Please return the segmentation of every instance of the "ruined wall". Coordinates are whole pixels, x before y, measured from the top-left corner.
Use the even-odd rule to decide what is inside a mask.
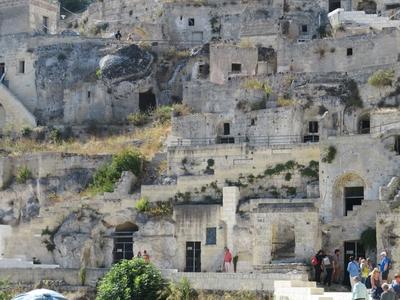
[[[31,30],[35,32],[47,33],[52,34],[56,34],[58,29],[58,21],[60,17],[60,6],[58,1],[50,0],[30,0],[29,15],[29,22]],[[48,17],[47,21],[49,25],[45,26],[44,21],[44,17]]]
[[[29,32],[29,4],[29,0],[2,0],[0,3],[0,35],[10,34],[24,32]]]
[[[229,80],[229,77],[242,76],[249,76],[256,75],[256,70],[258,58],[258,53],[257,48],[246,46],[241,47],[230,44],[219,43],[210,45],[210,81],[214,83],[222,84]],[[235,70],[233,64],[237,64],[240,70]]]
[[[193,241],[197,241],[201,242],[201,270],[204,271],[213,272],[221,270],[221,264],[223,260],[223,249],[226,245],[225,238],[225,231],[223,226],[220,222],[221,217],[220,212],[221,207],[218,205],[204,205],[200,206],[188,205],[181,205],[174,208],[174,218],[176,222],[177,250],[176,248],[176,268],[181,271],[185,271],[186,242]],[[216,228],[216,245],[207,245],[206,240],[206,228]]]
[[[289,71],[298,72],[346,72],[368,67],[390,65],[396,63],[398,59],[397,55],[398,51],[393,49],[399,49],[399,39],[397,29],[385,29],[381,33],[347,37],[340,39],[331,39],[315,40],[305,43],[301,43],[289,46],[282,40],[279,47],[278,54],[278,72],[285,72]]]
[[[344,198],[343,191],[346,186],[364,186],[364,201],[377,201],[379,198],[379,187],[387,184],[393,175],[398,173],[397,168],[398,160],[394,152],[390,152],[379,139],[372,138],[368,135],[354,135],[350,136],[345,136],[329,139],[321,145],[321,157],[323,158],[327,152],[327,147],[332,145],[337,151],[335,159],[330,163],[320,163],[320,170],[321,212],[321,215],[327,223],[336,217],[340,217],[344,215]]]

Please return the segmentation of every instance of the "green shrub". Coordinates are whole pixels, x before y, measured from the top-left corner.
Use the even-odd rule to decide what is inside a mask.
[[[100,282],[99,287],[98,285],[96,300],[108,300],[112,299],[127,300],[135,299],[148,300],[152,300],[157,299],[160,292],[163,288],[164,282],[159,271],[155,268],[153,264],[144,262],[144,260],[139,258],[135,258],[131,260],[123,260],[113,266]]]
[[[194,289],[192,289],[189,280],[185,277],[183,277],[178,283],[170,282],[167,286],[160,294],[160,295],[159,299],[174,300],[189,300],[196,299],[196,293]]]
[[[324,156],[321,160],[325,163],[332,163],[332,162],[335,158],[337,151],[335,147],[333,146],[329,146]]]
[[[148,121],[148,116],[145,114],[140,112],[136,112],[138,113],[135,113],[128,115],[127,120],[131,123],[136,126],[141,126],[145,125]]]
[[[12,299],[12,294],[8,289],[10,286],[8,282],[4,280],[0,280],[0,300],[7,300]]]
[[[149,211],[150,207],[150,203],[147,197],[142,197],[136,202],[135,207],[139,212],[145,212]]]
[[[80,270],[79,271],[79,277],[81,285],[84,286],[86,283],[86,268],[85,266],[81,266]]]
[[[142,172],[142,167],[144,158],[140,152],[133,150],[124,150],[118,154],[113,156],[111,163],[103,165],[96,171],[94,175],[91,183],[89,187],[89,190],[94,193],[109,192],[113,192],[114,188],[116,182],[120,179],[122,172],[126,171],[130,171],[139,178]]]
[[[377,71],[369,77],[368,82],[371,86],[378,88],[392,85],[395,76],[395,72],[392,68],[388,70],[379,70]]]
[[[166,124],[170,122],[172,116],[173,108],[172,106],[160,106],[155,109],[153,113],[154,121],[158,122],[161,124]]]
[[[32,133],[32,129],[29,127],[24,127],[21,131],[21,135],[24,137],[30,137],[30,136]]]
[[[97,69],[95,75],[96,73],[96,78],[99,79],[103,78],[102,77],[102,70],[99,68]]]
[[[49,139],[52,143],[56,144],[60,144],[62,141],[62,135],[60,130],[56,128],[55,128],[51,130],[49,134]]]
[[[32,178],[32,174],[28,167],[26,166],[22,166],[24,167],[20,167],[17,172],[16,179],[17,183],[22,184],[26,182],[27,180]]]

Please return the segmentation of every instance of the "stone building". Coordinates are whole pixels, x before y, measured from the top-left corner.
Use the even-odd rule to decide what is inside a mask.
[[[32,33],[53,34],[57,32],[60,13],[60,8],[58,0],[18,0],[14,1],[6,0],[2,0],[0,3],[0,15],[1,19],[0,26],[0,35],[22,33]]]

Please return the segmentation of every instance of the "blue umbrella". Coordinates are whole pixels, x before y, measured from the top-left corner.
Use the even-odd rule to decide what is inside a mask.
[[[36,289],[38,290],[34,290],[27,293],[21,294],[13,298],[12,300],[67,300],[67,298],[66,298],[60,294],[54,291],[45,289]]]

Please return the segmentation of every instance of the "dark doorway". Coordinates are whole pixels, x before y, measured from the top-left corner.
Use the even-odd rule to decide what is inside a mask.
[[[232,73],[240,73],[242,69],[242,65],[239,63],[232,63],[231,68]]]
[[[5,72],[5,63],[0,63],[0,79]]]
[[[134,224],[128,222],[121,225],[117,226],[113,235],[114,243],[113,258],[113,262],[116,263],[124,259],[132,259],[134,255],[133,250],[133,236],[134,232],[138,231],[138,227]]]
[[[359,121],[359,133],[362,134],[369,134],[370,132],[370,116],[368,115],[364,115],[366,116],[362,116]]]
[[[156,98],[154,94],[151,89],[150,90],[144,93],[139,93],[139,107],[140,111],[145,113],[151,111],[155,109],[156,105]]]
[[[352,211],[353,210],[353,206],[357,206],[361,205],[364,198],[364,188],[362,187],[346,187],[344,188],[345,200],[345,216],[347,216],[348,211]]]
[[[331,12],[339,8],[341,8],[341,0],[329,0],[329,12]]]
[[[395,138],[394,149],[397,155],[400,155],[400,136],[395,136]]]
[[[185,271],[188,272],[201,272],[201,242],[186,242],[186,267]]]
[[[365,11],[366,14],[376,14],[377,10],[377,5],[375,1],[369,0],[364,0],[360,2],[359,1],[357,8],[358,11]]]
[[[348,266],[350,256],[352,256],[356,258],[361,257],[365,258],[365,251],[362,245],[359,241],[348,241],[344,243],[344,280],[343,284],[349,286],[350,286],[349,272],[348,274],[347,270],[347,264]]]

